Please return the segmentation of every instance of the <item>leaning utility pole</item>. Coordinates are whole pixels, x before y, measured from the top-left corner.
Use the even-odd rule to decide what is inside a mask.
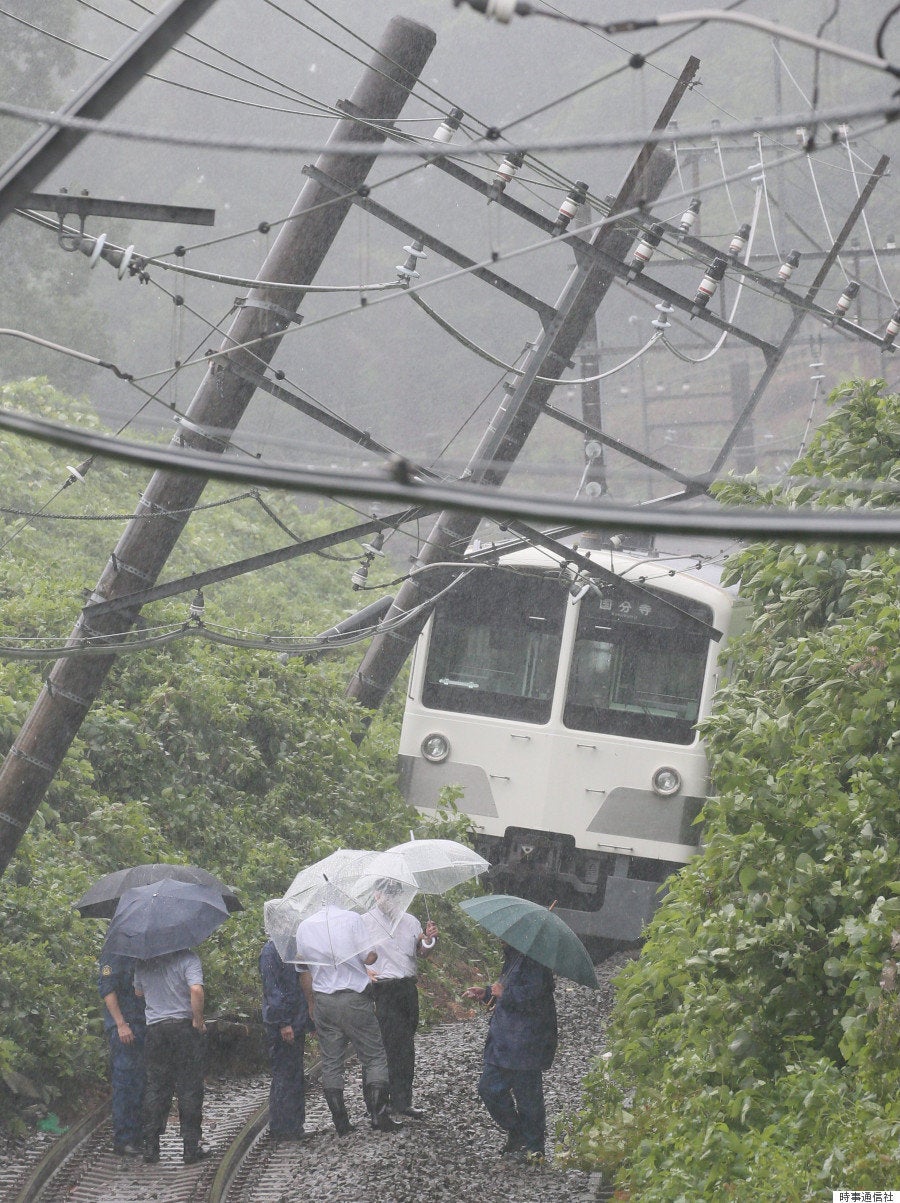
[[[476,485],[501,486],[547,403],[555,385],[540,376],[559,377],[569,363],[614,278],[608,262],[623,260],[635,237],[635,222],[621,224],[613,220],[599,228],[588,243],[572,238],[569,244],[576,252],[576,267],[560,298],[554,316],[528,354],[520,380],[503,401],[461,478]],[[396,678],[428,616],[427,608],[419,617],[375,637],[348,688],[348,695],[370,709],[378,708]],[[646,143],[641,150],[609,210],[610,219],[636,205],[649,206],[658,198],[674,168],[673,156],[654,143]],[[441,513],[427,539],[416,567],[461,559],[481,519],[477,513]],[[385,620],[386,625],[433,598],[455,570],[439,570],[412,574],[398,592]],[[693,57],[684,68],[653,129],[665,129],[700,65]]]
[[[298,318],[296,310],[331,245],[351,205],[308,178],[256,279],[294,285],[290,290],[254,286],[234,320],[221,347],[222,356],[209,367],[174,441],[191,448],[222,452],[257,387],[253,381],[270,362],[287,327]],[[56,664],[0,770],[0,875],[6,868],[116,657],[114,653],[60,659]],[[434,31],[410,19],[393,18],[351,98],[355,118],[341,118],[316,166],[339,181],[349,196],[363,185],[385,137],[383,126],[397,118],[435,44]],[[160,470],[153,476],[89,600],[101,603],[154,584],[208,481],[206,477]],[[82,612],[67,645],[98,645],[97,640],[124,635],[132,626],[141,608],[139,603],[86,617]],[[372,145],[371,154],[343,153],[347,146]],[[253,350],[232,349],[250,341]]]

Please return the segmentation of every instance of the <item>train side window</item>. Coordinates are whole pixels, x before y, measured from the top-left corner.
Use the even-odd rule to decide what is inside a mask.
[[[422,696],[423,705],[428,708],[542,723],[549,721],[560,648],[567,592],[560,589],[557,577],[497,570],[475,572],[436,606],[429,645]]]

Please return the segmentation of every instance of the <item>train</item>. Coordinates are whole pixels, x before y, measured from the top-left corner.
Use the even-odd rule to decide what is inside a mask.
[[[571,552],[524,548],[466,567],[439,600],[417,643],[410,672],[399,749],[400,786],[407,801],[424,814],[434,814],[449,796],[470,820],[476,849],[490,862],[489,888],[551,905],[583,939],[635,942],[660,902],[666,880],[696,853],[702,837],[697,820],[707,792],[707,760],[697,725],[710,711],[724,662],[728,636],[738,628],[742,608],[735,592],[722,586],[718,569],[701,559],[689,564],[660,551],[619,548],[610,543]]]

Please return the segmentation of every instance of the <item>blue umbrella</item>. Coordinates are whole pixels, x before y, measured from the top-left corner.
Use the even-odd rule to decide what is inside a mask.
[[[221,893],[213,887],[168,878],[158,882],[126,890],[121,897],[108,930],[103,951],[143,960],[196,946],[218,928],[230,915]]]
[[[484,928],[515,949],[564,977],[594,988],[598,987],[595,971],[588,952],[579,938],[560,917],[544,906],[519,897],[507,895],[489,895],[460,902],[460,907]]]

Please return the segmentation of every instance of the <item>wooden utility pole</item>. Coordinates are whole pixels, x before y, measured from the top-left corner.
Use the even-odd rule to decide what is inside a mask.
[[[257,387],[252,381],[270,362],[303,297],[331,245],[351,205],[309,178],[303,187],[289,219],[285,221],[256,279],[295,285],[291,290],[254,287],[231,325],[220,351],[257,339],[252,350],[234,350],[212,365],[195,395],[175,441],[187,447],[221,452]],[[113,654],[59,659],[0,770],[0,875],[5,869],[116,658]],[[363,185],[385,137],[380,124],[396,120],[435,44],[435,35],[428,27],[404,18],[394,18],[351,97],[354,110],[373,122],[341,118],[316,166],[341,182],[349,195]],[[89,601],[104,602],[154,584],[207,482],[208,478],[161,470],[153,476]],[[80,618],[67,644],[71,646],[125,634],[137,619],[139,603]],[[342,153],[348,145],[372,144],[372,154]],[[229,370],[230,363],[245,375]]]
[[[598,228],[587,247],[571,241],[578,263],[559,300],[554,317],[528,354],[520,380],[505,398],[469,462],[462,479],[475,485],[501,486],[546,405],[555,386],[539,376],[559,377],[565,371],[598,307],[615,278],[607,262],[623,260],[635,237],[635,222],[620,224],[611,222]],[[370,710],[380,705],[399,672],[427,618],[427,610],[417,618],[376,637],[348,687],[348,695]],[[649,206],[658,198],[675,166],[670,153],[648,142],[641,150],[610,209],[610,218],[638,204]],[[416,567],[461,559],[481,519],[477,513],[445,513],[440,514],[426,541]],[[455,569],[413,573],[401,587],[384,623],[388,624],[433,598],[451,577]],[[692,57],[679,78],[653,129],[665,129],[696,73],[700,62]]]

